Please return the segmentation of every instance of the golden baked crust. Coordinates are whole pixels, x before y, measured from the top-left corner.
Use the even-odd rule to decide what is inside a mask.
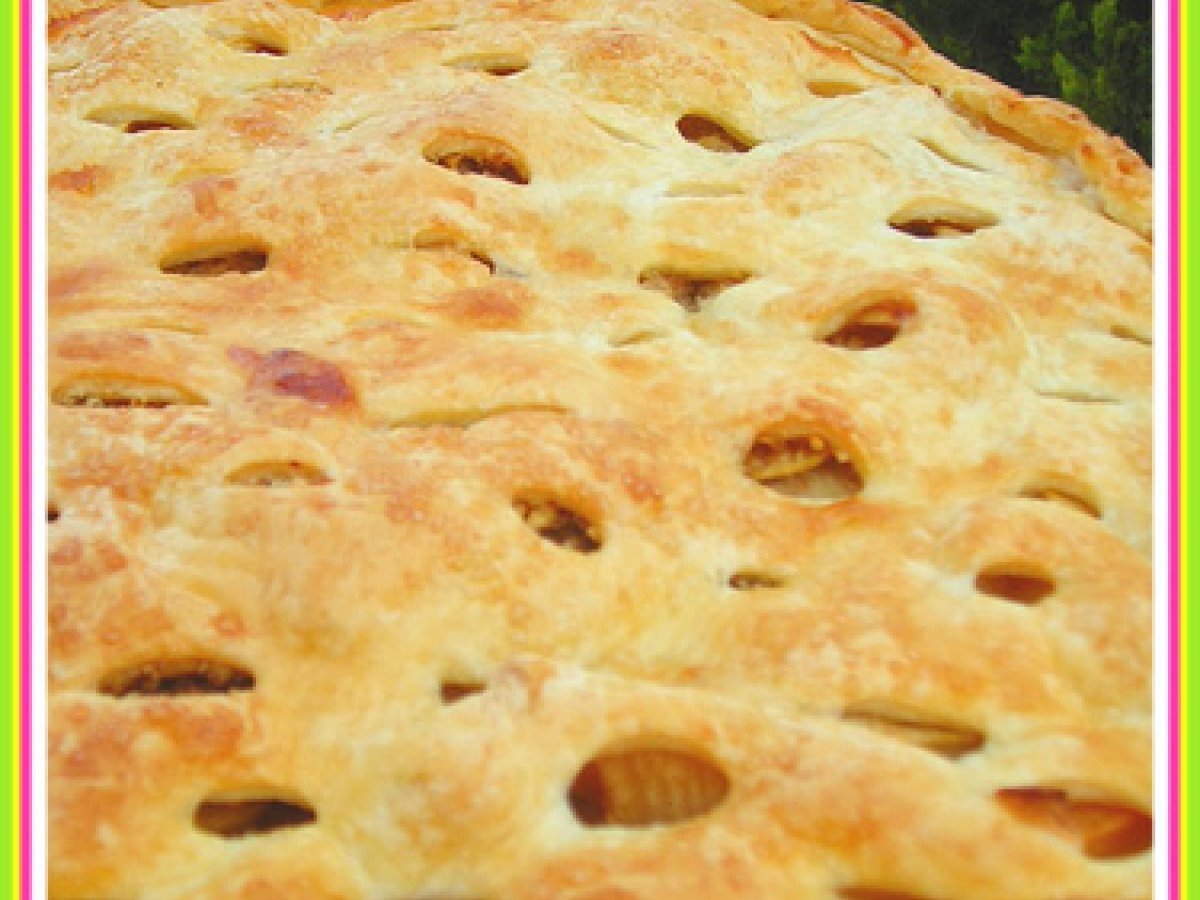
[[[158,898],[574,899],[707,898],[1134,900],[1151,896],[1150,597],[1150,173],[1136,156],[1061,103],[1023,97],[939,57],[891,15],[839,0],[421,0],[395,5],[247,0],[194,4],[51,0],[49,25],[50,891],[55,900]]]

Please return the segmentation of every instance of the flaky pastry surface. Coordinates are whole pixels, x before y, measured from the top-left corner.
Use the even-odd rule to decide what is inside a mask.
[[[1058,102],[1026,98],[942,60],[892,16],[838,0],[421,0],[393,5],[235,0],[196,4],[51,0],[49,30],[49,885],[54,900],[333,898],[384,900],[811,898],[815,900],[1132,900],[1151,896],[1151,269],[1149,172],[1135,155]]]

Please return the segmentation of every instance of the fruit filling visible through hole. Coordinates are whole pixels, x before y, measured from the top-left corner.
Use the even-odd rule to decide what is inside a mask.
[[[498,141],[484,138],[470,138],[452,142],[436,143],[425,150],[425,156],[428,161],[457,173],[465,175],[480,175],[506,181],[520,185],[527,185],[530,179],[528,167],[515,151]]]
[[[275,798],[253,798],[234,800],[206,800],[197,807],[194,816],[194,823],[199,830],[228,839],[242,838],[253,835],[264,835],[276,831],[312,824],[316,819],[315,811],[307,805]]]
[[[786,496],[819,501],[834,501],[848,498],[860,492],[863,486],[862,478],[849,454],[821,435],[808,432],[778,431],[759,434],[744,460],[743,467],[748,477]]]
[[[889,300],[871,304],[852,314],[834,331],[824,338],[825,343],[844,349],[859,351],[876,349],[887,345],[896,339],[906,324],[916,313],[915,305],[905,300]]]
[[[172,695],[217,694],[252,690],[255,685],[255,676],[250,670],[235,664],[206,658],[194,657],[153,660],[139,663],[110,672],[101,679],[99,686],[100,693],[119,698],[131,695]]]
[[[1153,822],[1149,815],[1131,806],[1116,802],[1087,799],[1072,799],[1066,791],[1058,788],[1032,787],[1002,788],[995,797],[1005,810],[1022,822],[1057,834],[1078,844],[1085,854],[1094,859],[1119,859],[1141,854],[1151,848],[1153,835]]]
[[[986,739],[982,732],[963,726],[929,720],[910,714],[889,711],[868,706],[848,707],[843,714],[845,719],[872,729],[888,736],[951,759],[956,759],[982,748]]]
[[[592,553],[601,547],[601,532],[599,527],[581,514],[553,500],[544,497],[525,496],[514,499],[514,507],[525,523],[545,540],[563,547],[582,553]]]
[[[751,277],[751,273],[744,271],[735,271],[711,274],[691,272],[668,268],[652,268],[644,271],[639,277],[639,285],[644,288],[660,291],[670,297],[686,311],[692,313],[699,312],[704,302],[732,287],[742,284]]]
[[[712,152],[729,153],[746,153],[753,147],[753,143],[738,136],[721,124],[703,115],[690,114],[679,119],[676,126],[680,135],[686,140]]]
[[[640,827],[676,823],[705,814],[719,805],[729,793],[729,779],[716,765],[694,754],[669,749],[644,749],[601,754],[585,765],[572,783],[568,797],[573,811],[580,822],[587,826]]]

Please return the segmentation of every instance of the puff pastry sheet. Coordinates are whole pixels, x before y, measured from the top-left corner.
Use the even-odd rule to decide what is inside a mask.
[[[862,900],[1137,900],[1151,895],[1151,249],[1149,169],[1063,104],[1023,96],[946,62],[891,15],[839,0],[423,0],[404,3],[51,0],[49,28],[49,885],[53,900],[334,898],[352,900],[658,900],[662,898]]]

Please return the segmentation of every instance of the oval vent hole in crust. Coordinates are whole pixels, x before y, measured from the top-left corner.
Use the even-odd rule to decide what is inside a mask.
[[[115,108],[95,111],[86,117],[89,121],[111,127],[128,134],[137,134],[155,131],[178,131],[195,129],[194,123],[177,114],[161,110],[142,108]]]
[[[638,280],[639,285],[644,288],[661,292],[670,297],[687,312],[699,312],[704,302],[730,288],[742,284],[750,278],[752,273],[742,270],[734,270],[722,272],[693,272],[667,267],[652,267],[643,271]]]
[[[47,505],[47,521],[50,525],[56,522],[61,518],[61,511],[59,505],[53,501],[49,501]]]
[[[911,714],[864,705],[848,707],[842,715],[846,720],[872,729],[899,740],[951,759],[957,759],[983,747],[986,739],[982,732],[965,726],[930,720]]]
[[[195,406],[204,405],[203,399],[190,390],[174,385],[141,379],[115,376],[92,376],[77,378],[59,387],[52,393],[52,402],[57,406],[115,409],[135,408],[148,409],[160,409],[172,406]]]
[[[440,683],[439,694],[442,704],[449,705],[456,703],[468,697],[482,693],[487,687],[485,682],[472,679],[445,679]]]
[[[1143,853],[1151,848],[1153,833],[1153,818],[1138,809],[1118,802],[1091,800],[1073,800],[1064,789],[1032,786],[1000,789],[995,798],[1005,810],[1024,823],[1053,832],[1078,844],[1087,857],[1102,860],[1125,858]]]
[[[493,275],[496,271],[496,264],[492,258],[465,240],[447,231],[433,230],[419,233],[413,240],[413,249],[426,252],[458,255],[484,266]]]
[[[229,274],[250,274],[262,271],[267,267],[269,260],[268,248],[256,242],[223,247],[201,248],[174,253],[164,257],[160,264],[160,269],[164,274],[203,277],[211,277]]]
[[[588,762],[580,771],[570,786],[568,797],[570,805],[577,819],[586,826],[640,827],[676,823],[700,816],[714,809],[725,799],[729,790],[729,779],[720,768],[698,755],[672,749],[637,749],[602,754]]]
[[[916,308],[912,301],[901,299],[874,302],[850,314],[830,333],[823,339],[825,343],[839,348],[858,351],[878,349],[891,343],[898,337],[907,322],[915,316]]]
[[[749,478],[783,495],[808,500],[831,502],[847,499],[860,493],[863,487],[862,475],[848,453],[826,437],[807,428],[783,425],[769,428],[759,433],[743,461],[743,470]]]
[[[194,815],[194,823],[199,830],[227,839],[234,839],[254,835],[262,835],[277,831],[312,824],[316,819],[316,812],[306,804],[270,797],[232,800],[206,800],[199,804]]]
[[[1034,564],[1026,563],[1001,563],[987,566],[978,573],[974,586],[979,592],[1015,603],[1031,606],[1039,603],[1055,591],[1056,585],[1051,576]]]
[[[226,483],[233,485],[256,487],[290,487],[317,486],[329,484],[332,480],[328,474],[316,466],[297,460],[272,460],[250,463],[240,467],[226,476]]]
[[[480,137],[438,139],[424,149],[424,157],[432,163],[463,175],[480,175],[510,182],[519,185],[527,185],[530,180],[529,168],[521,156],[514,150],[498,140]]]
[[[862,93],[865,87],[848,82],[829,80],[808,81],[807,86],[808,91],[817,97],[826,98],[834,98]]]
[[[1110,335],[1115,338],[1148,347],[1153,345],[1152,339],[1131,329],[1121,325],[1114,325],[1109,330]]]
[[[175,695],[218,694],[253,690],[256,676],[248,669],[231,663],[206,658],[192,657],[188,658],[152,660],[117,669],[102,677],[99,684],[100,693],[118,698],[130,695]]]
[[[1086,488],[1065,485],[1054,479],[1053,481],[1035,483],[1023,489],[1018,496],[1022,498],[1056,503],[1096,519],[1102,516],[1100,505]]]
[[[781,576],[767,571],[746,569],[737,571],[730,576],[728,584],[733,590],[745,591],[783,588],[786,584],[786,580]]]
[[[943,239],[965,237],[998,224],[999,220],[994,214],[969,207],[942,203],[933,204],[919,203],[906,208],[894,214],[888,221],[890,227],[908,236],[920,239]]]
[[[741,137],[725,126],[707,116],[696,114],[688,114],[680,118],[676,124],[677,131],[684,139],[709,151],[725,153],[746,153],[754,146],[754,142]]]
[[[518,74],[526,70],[530,63],[524,58],[514,54],[505,54],[497,53],[467,56],[454,59],[446,63],[449,67],[465,71],[470,71],[484,73],[498,77],[507,77]]]
[[[600,527],[583,514],[556,500],[540,494],[526,494],[514,498],[513,506],[524,522],[543,539],[562,547],[582,553],[593,553],[601,547],[602,539]]]

